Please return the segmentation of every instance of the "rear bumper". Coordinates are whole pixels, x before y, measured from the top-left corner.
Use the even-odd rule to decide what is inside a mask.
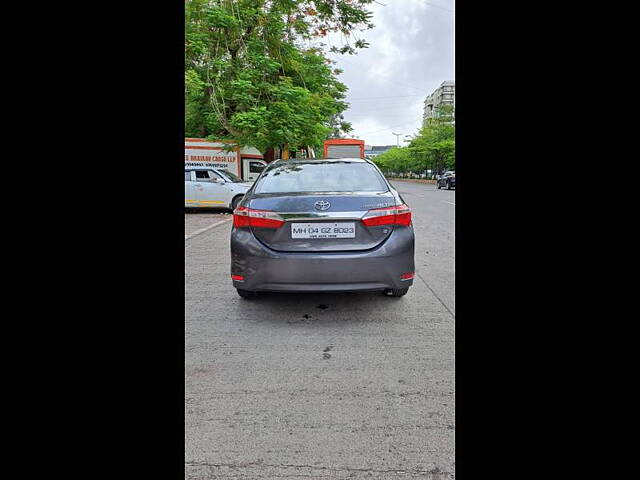
[[[370,291],[405,288],[412,285],[413,280],[400,280],[400,275],[415,271],[414,256],[414,235],[412,227],[401,227],[395,229],[382,245],[366,252],[318,253],[284,253],[275,251],[265,246],[247,229],[233,229],[231,236],[231,274],[245,276],[245,281],[233,281],[233,287],[253,291],[292,292],[339,292]]]

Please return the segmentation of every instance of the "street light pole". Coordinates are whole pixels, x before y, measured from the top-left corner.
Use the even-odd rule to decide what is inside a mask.
[[[399,140],[400,136],[404,135],[401,133],[394,133],[392,132],[393,135],[397,136],[397,147],[399,147]]]

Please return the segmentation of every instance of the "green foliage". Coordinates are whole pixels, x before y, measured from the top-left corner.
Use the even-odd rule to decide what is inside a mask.
[[[391,149],[375,158],[374,161],[384,173],[404,173],[409,172],[420,173],[430,169],[434,173],[446,170],[455,170],[455,126],[452,108],[443,107],[438,117],[428,121],[410,143],[408,147]]]
[[[407,148],[392,148],[374,158],[374,161],[383,172],[404,172],[409,171],[413,162],[413,157]]]
[[[333,0],[311,1],[276,0],[186,0],[185,5],[185,132],[187,136],[224,138],[265,151],[269,148],[284,145],[321,145],[326,137],[349,131],[351,127],[339,114],[349,106],[345,101],[347,87],[336,79],[340,71],[332,69],[331,63],[319,48],[304,48],[303,41],[325,36],[329,31],[339,31],[348,37],[355,28],[371,28],[371,14],[365,7],[374,0]],[[343,53],[354,53],[356,49],[366,47],[365,42],[354,42]]]

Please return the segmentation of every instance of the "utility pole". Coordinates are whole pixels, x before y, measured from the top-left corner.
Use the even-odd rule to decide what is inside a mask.
[[[401,146],[399,144],[399,140],[400,136],[404,135],[401,133],[394,133],[392,132],[393,135],[397,136],[397,147]]]

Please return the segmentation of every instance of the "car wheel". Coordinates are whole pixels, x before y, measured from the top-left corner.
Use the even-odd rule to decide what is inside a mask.
[[[257,294],[256,292],[248,291],[249,290],[236,289],[238,294],[240,297],[249,299],[254,298],[258,295]]]
[[[400,297],[406,295],[409,289],[409,287],[404,287],[406,288],[396,289],[387,289],[383,291],[384,295],[394,297]]]
[[[437,189],[441,189],[441,186],[439,180],[437,183]]]
[[[244,196],[240,195],[233,198],[231,206],[231,209],[234,210],[236,209],[238,205],[241,201],[243,197]]]

